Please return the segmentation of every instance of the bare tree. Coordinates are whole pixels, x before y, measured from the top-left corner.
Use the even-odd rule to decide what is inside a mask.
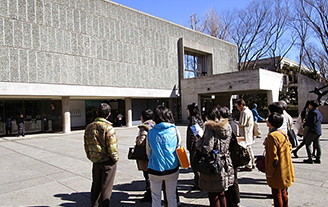
[[[195,12],[194,14],[190,16],[190,28],[200,32],[204,32],[205,28],[203,24],[202,24],[200,19],[197,18],[197,14]]]
[[[229,32],[232,20],[232,13],[228,11],[224,11],[221,15],[217,13],[215,9],[211,8],[206,12],[206,14],[204,20],[204,27],[205,31],[204,32],[214,37],[225,40],[229,40]]]
[[[281,61],[291,49],[294,45],[296,41],[296,37],[292,35],[290,37],[286,35],[286,31],[288,31],[289,24],[288,24],[291,18],[289,14],[290,14],[290,8],[289,1],[283,0],[274,0],[272,11],[272,17],[271,21],[274,26],[272,30],[272,35],[269,41],[269,46],[270,46],[267,56],[271,57],[272,63],[278,71],[281,67]]]
[[[328,2],[325,0],[298,0],[300,5],[299,11],[302,16],[305,23],[311,28],[315,35],[317,42],[320,44],[321,48],[317,47],[312,42],[305,46],[306,54],[306,63],[321,74],[322,79],[327,83],[328,77],[327,78],[328,56]]]
[[[253,61],[252,69],[256,67],[256,62],[265,55],[270,47],[269,42],[272,36],[272,32],[274,28],[274,24],[270,20],[272,14],[270,10],[271,5],[270,0],[263,1],[254,0],[250,4],[246,9],[239,11],[234,21],[231,34],[234,42],[238,48],[238,64],[239,62],[238,70],[244,70],[249,69],[250,62]]]

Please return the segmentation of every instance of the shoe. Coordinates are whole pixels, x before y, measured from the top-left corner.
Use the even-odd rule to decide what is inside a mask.
[[[321,161],[317,159],[313,161],[314,163],[321,164]]]
[[[293,150],[292,152],[295,158],[299,158],[298,154],[297,156],[297,151]]]
[[[313,160],[311,159],[307,159],[303,160],[303,163],[313,164]]]
[[[195,185],[190,188],[193,190],[202,190],[197,186]]]
[[[151,192],[150,191],[146,191],[144,194],[144,197],[140,199],[140,202],[151,202],[152,200],[151,196]]]

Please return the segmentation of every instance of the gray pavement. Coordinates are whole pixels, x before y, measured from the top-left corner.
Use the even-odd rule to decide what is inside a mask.
[[[24,138],[10,137],[0,137],[0,206],[56,206],[79,207],[90,206],[91,169],[92,165],[85,155],[83,145],[83,129],[68,134],[54,133],[28,135]],[[318,206],[323,207],[328,205],[328,181],[328,160],[327,156],[328,150],[328,125],[323,125],[323,134],[321,138],[322,156],[322,164],[303,164],[302,160],[306,158],[305,147],[299,151],[300,158],[293,160],[296,177],[296,181],[289,189],[289,203],[291,207],[298,206]],[[119,147],[120,159],[114,185],[114,189],[111,201],[112,206],[139,206],[148,207],[151,203],[141,203],[137,201],[143,196],[144,184],[142,172],[138,171],[135,162],[127,159],[128,148],[133,145],[138,129],[134,127],[124,128],[116,128],[119,141]],[[272,199],[266,198],[270,193],[270,188],[266,185],[265,175],[255,169],[251,172],[238,172],[241,196],[241,206],[257,207],[272,206]],[[188,169],[180,169],[180,173],[178,185],[180,200],[183,206],[209,206],[206,192],[196,191],[191,190],[193,173]],[[253,146],[255,156],[263,153],[263,135]],[[183,139],[186,132],[186,126],[179,126]],[[268,132],[265,123],[260,123],[262,132]]]

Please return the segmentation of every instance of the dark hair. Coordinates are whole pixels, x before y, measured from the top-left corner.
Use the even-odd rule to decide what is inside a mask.
[[[246,104],[244,100],[242,99],[238,99],[236,102],[237,105],[242,106],[240,105],[245,106],[246,106]]]
[[[154,120],[156,123],[157,124],[163,122],[168,122],[174,124],[174,119],[172,111],[164,106],[160,105],[158,106],[157,106],[154,112]]]
[[[219,110],[216,106],[212,106],[212,107],[206,109],[205,114],[205,115],[207,118],[207,119],[211,120],[215,120],[215,118],[221,119],[220,118],[220,114]]]
[[[154,115],[153,111],[151,109],[147,109],[147,110],[142,111],[141,116],[142,116],[144,121],[150,120],[153,119]]]
[[[271,104],[268,106],[268,108],[271,114],[272,113],[276,112],[282,114],[283,112],[283,107],[279,102],[275,102]]]
[[[189,104],[188,103],[187,108],[189,111],[190,117],[194,116],[198,118],[199,119],[201,119],[201,114],[197,104],[195,103],[191,103],[193,104]]]
[[[310,100],[309,103],[309,105],[311,105],[315,108],[316,108],[320,105],[318,100]]]
[[[282,114],[275,112],[274,112],[270,114],[268,118],[268,121],[273,127],[278,128],[282,126],[284,119]]]
[[[284,109],[282,110],[286,110],[288,106],[286,102],[284,100],[280,100],[279,103],[282,107]]]
[[[106,103],[102,103],[98,106],[97,111],[97,116],[102,118],[106,118],[110,113],[111,111],[111,107]]]
[[[230,116],[232,115],[228,107],[224,106],[224,107],[219,108],[219,112],[221,116],[221,117],[226,118],[232,117]]]

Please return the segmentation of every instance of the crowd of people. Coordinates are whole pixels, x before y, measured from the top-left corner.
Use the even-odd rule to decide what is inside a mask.
[[[252,171],[255,167],[255,157],[251,146],[254,142],[254,122],[265,119],[259,116],[256,109],[257,105],[251,111],[242,98],[236,101],[236,108],[241,112],[238,120],[233,119],[229,108],[218,106],[208,107],[204,112],[205,120],[202,119],[202,115],[197,104],[193,102],[187,106],[188,117],[189,121],[186,134],[186,146],[189,153],[189,158],[194,176],[192,190],[198,190],[207,191],[210,206],[217,207],[239,207],[240,199],[237,171]],[[144,149],[148,159],[136,161],[138,170],[142,171],[145,181],[145,192],[141,202],[151,202],[153,207],[162,207],[161,195],[164,190],[164,206],[175,207],[180,205],[177,187],[179,172],[179,158],[175,150],[181,146],[181,135],[175,124],[172,111],[164,106],[160,105],[154,111],[147,109],[141,113],[141,120],[142,124],[138,126],[138,134],[135,141],[135,145]],[[288,133],[293,127],[293,121],[290,115],[286,112],[287,106],[286,101],[274,102],[268,106],[269,114],[266,120],[268,130],[264,143],[265,155],[265,172],[267,183],[271,188],[274,206],[288,206],[288,194],[287,190],[295,180],[292,158],[292,154],[297,157],[298,146],[293,152]],[[116,133],[111,123],[106,120],[110,115],[111,109],[108,104],[102,103],[97,110],[97,119],[88,125],[85,130],[84,143],[86,155],[93,162],[92,177],[91,200],[92,206],[108,206],[111,196],[118,158],[118,154]],[[319,139],[321,134],[321,126],[322,116],[317,109],[318,105],[317,101],[309,101],[307,108],[302,116],[303,140],[309,158],[303,161],[307,163],[320,163],[321,152]],[[214,173],[200,172],[196,165],[199,154],[215,154],[216,168]],[[232,153],[232,147],[237,145],[240,140],[245,143],[244,147],[249,157],[244,166],[236,164],[236,154]],[[313,154],[310,147],[312,143],[316,153]]]

